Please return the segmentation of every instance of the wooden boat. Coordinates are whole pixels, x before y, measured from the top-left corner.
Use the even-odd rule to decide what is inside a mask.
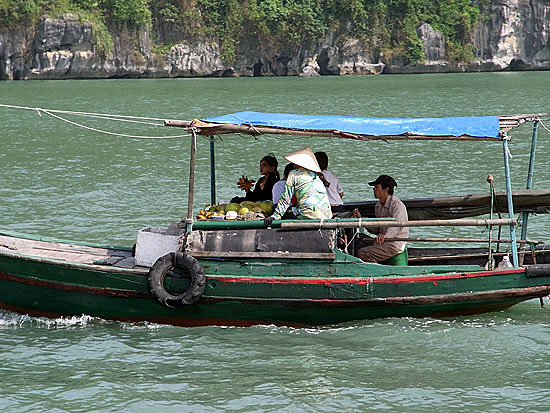
[[[550,250],[541,242],[527,240],[527,223],[530,212],[549,212],[550,190],[532,190],[529,179],[526,190],[512,192],[508,156],[509,130],[527,121],[534,124],[529,177],[533,174],[538,124],[548,114],[499,117],[417,119],[393,119],[310,116],[247,112],[197,121],[165,121],[166,126],[184,127],[191,135],[188,216],[165,230],[143,229],[140,234],[161,238],[161,243],[140,245],[139,233],[136,254],[131,248],[100,246],[0,232],[0,308],[35,316],[58,317],[84,314],[115,320],[153,322],[184,326],[213,325],[247,326],[257,324],[304,326],[324,325],[383,317],[443,317],[503,310],[520,302],[550,295]],[[411,212],[411,221],[342,218],[320,221],[275,221],[270,229],[260,221],[195,221],[193,210],[195,143],[197,134],[211,136],[224,133],[270,134],[327,136],[365,141],[378,139],[483,140],[503,144],[507,189],[505,194],[476,195],[405,201]],[[363,240],[356,236],[354,242],[343,244],[338,240],[368,226],[481,226],[489,228],[487,239],[423,238],[409,241],[440,243],[438,248],[408,248],[408,265],[365,264],[353,255]],[[447,248],[449,242],[484,243],[480,248]],[[509,238],[491,238],[495,227],[509,228]],[[360,207],[368,217],[372,203],[348,203],[347,208]],[[522,212],[522,232],[518,240],[514,212]],[[139,256],[151,252],[156,259],[147,264],[139,260]],[[212,173],[212,203],[215,203],[215,181]],[[214,139],[209,147],[214,160]],[[166,248],[160,254],[151,247]],[[509,255],[512,264],[503,265]],[[484,214],[490,217],[469,219]]]

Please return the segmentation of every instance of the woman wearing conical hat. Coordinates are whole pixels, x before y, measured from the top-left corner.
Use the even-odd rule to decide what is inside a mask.
[[[268,225],[274,219],[280,219],[291,205],[292,198],[294,195],[297,201],[297,205],[292,207],[292,212],[298,219],[327,219],[332,217],[331,207],[318,163],[311,148],[307,147],[284,156],[284,158],[290,162],[295,164],[297,168],[291,171],[288,175],[284,189],[275,211],[272,216],[266,219]]]

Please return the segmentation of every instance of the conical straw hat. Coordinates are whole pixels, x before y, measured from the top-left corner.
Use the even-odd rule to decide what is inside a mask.
[[[284,156],[283,157],[290,162],[309,170],[320,173],[321,171],[317,161],[311,148],[310,147],[306,147],[291,153]]]

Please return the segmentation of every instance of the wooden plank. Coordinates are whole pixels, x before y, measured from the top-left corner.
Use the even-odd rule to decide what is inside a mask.
[[[62,260],[62,261],[85,264],[91,264],[99,258],[106,258],[115,255],[125,257],[130,255],[130,251],[116,251],[111,249],[62,243],[57,242],[41,241],[0,235],[0,253],[4,250],[12,254],[18,254],[48,259]]]

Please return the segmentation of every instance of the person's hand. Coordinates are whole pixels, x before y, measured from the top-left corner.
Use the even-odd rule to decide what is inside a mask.
[[[378,234],[376,238],[376,243],[381,244],[383,243],[385,238],[385,234]]]
[[[244,175],[242,175],[239,179],[237,183],[238,188],[247,192],[252,188],[254,183],[255,183],[255,180],[252,180],[248,179],[248,177]]]
[[[264,224],[266,227],[270,227],[275,219],[273,216],[269,216],[265,218],[264,219]]]
[[[361,215],[358,209],[356,207],[352,212],[351,217],[354,218],[361,218]]]

